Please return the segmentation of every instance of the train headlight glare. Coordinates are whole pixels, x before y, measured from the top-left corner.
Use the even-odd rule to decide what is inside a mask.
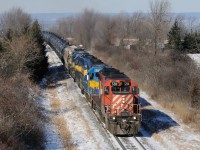
[[[133,119],[136,120],[136,117],[134,115]]]
[[[123,100],[122,102],[124,105],[125,101],[125,100]]]
[[[113,120],[115,120],[115,117],[113,117]]]
[[[122,100],[125,101],[125,97],[122,97]]]

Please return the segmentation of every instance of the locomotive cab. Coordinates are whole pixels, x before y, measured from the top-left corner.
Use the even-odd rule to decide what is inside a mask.
[[[104,68],[111,68],[110,66],[106,65],[99,61],[99,62],[96,63],[88,70],[87,75],[84,76],[84,79],[82,83],[84,90],[85,94],[87,98],[90,102],[93,108],[99,110],[101,109],[101,102],[99,97],[100,91],[100,86],[99,71],[103,69]]]

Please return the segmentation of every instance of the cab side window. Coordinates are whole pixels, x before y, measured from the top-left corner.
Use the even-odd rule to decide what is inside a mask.
[[[90,79],[91,81],[94,77],[94,73],[91,73],[90,75]]]
[[[104,89],[104,91],[105,95],[109,95],[109,86],[105,86]]]
[[[78,60],[76,60],[75,63],[76,66],[78,64]]]

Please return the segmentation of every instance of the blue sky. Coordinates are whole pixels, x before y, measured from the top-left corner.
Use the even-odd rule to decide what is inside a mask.
[[[58,13],[63,12],[72,13],[81,12],[85,9],[83,8],[94,9],[95,11],[102,12],[110,13],[129,12],[133,12],[138,11],[149,12],[149,6],[150,0],[0,0],[0,13],[1,13],[10,9],[13,7],[19,7],[23,9],[25,11],[29,13]],[[169,0],[171,4],[171,12],[200,12],[200,0]]]

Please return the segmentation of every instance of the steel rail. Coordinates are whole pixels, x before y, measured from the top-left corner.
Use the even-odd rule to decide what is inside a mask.
[[[133,137],[144,150],[146,149],[140,141],[134,136]]]

